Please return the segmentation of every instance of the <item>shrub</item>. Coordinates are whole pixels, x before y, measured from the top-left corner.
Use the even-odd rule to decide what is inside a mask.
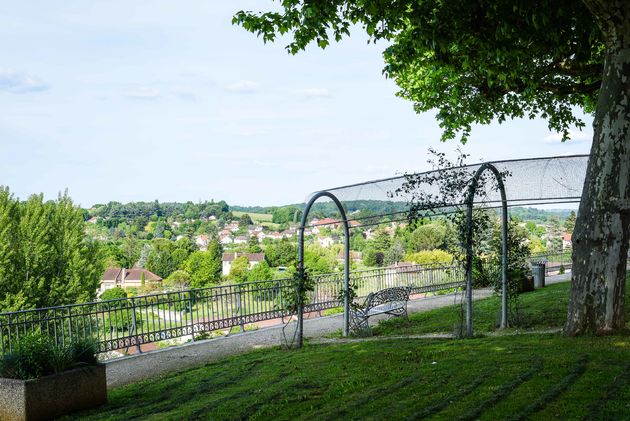
[[[54,372],[55,366],[59,364],[55,360],[59,357],[59,353],[55,352],[54,342],[49,337],[38,334],[28,334],[20,338],[16,343],[13,352],[3,357],[2,364],[2,376],[7,377],[21,379],[27,379],[45,376]]]
[[[100,298],[104,301],[118,299],[127,298],[127,294],[125,290],[121,288],[115,287],[117,288],[112,288],[107,290],[103,292]]]
[[[71,345],[72,361],[76,364],[95,364],[97,361],[98,344],[96,340],[90,337],[86,337],[74,341]]]
[[[96,341],[92,338],[82,338],[65,346],[57,345],[51,337],[38,333],[31,333],[23,336],[18,339],[12,352],[3,356],[0,362],[0,376],[24,380],[41,377],[60,372],[82,365],[96,363],[96,354],[97,348]]]
[[[134,317],[132,308],[130,304],[124,301],[120,303],[105,309],[107,317],[104,322],[104,326],[106,329],[119,331],[132,330],[133,326]],[[135,323],[137,327],[143,324],[143,317],[141,311],[135,310]]]
[[[418,264],[422,265],[435,264],[451,264],[453,261],[453,255],[443,250],[437,249],[432,250],[424,250],[419,252],[408,254],[405,258],[405,260]]]

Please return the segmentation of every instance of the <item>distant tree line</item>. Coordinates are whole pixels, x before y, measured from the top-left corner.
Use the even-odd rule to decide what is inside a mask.
[[[114,220],[118,222],[122,220],[131,221],[137,218],[144,218],[148,219],[154,216],[166,218],[173,217],[180,217],[188,219],[199,219],[212,217],[221,218],[227,217],[231,209],[225,201],[216,202],[212,201],[199,203],[187,202],[183,203],[173,202],[167,202],[161,203],[156,200],[152,202],[132,202],[124,204],[117,202],[110,202],[104,205],[100,204],[95,205],[90,211],[90,216],[98,216],[105,219]]]

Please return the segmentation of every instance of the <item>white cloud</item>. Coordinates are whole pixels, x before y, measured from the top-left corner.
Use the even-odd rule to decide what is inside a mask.
[[[141,86],[128,90],[125,94],[126,97],[134,99],[149,100],[154,100],[160,98],[160,91],[154,88],[144,86]]]
[[[329,90],[325,88],[305,88],[292,91],[293,95],[299,96],[307,98],[327,98],[331,96]]]
[[[250,80],[241,80],[225,86],[225,90],[232,92],[243,93],[253,93],[257,91],[259,86],[257,83]]]
[[[570,129],[569,134],[570,140],[575,142],[579,142],[592,140],[593,135],[591,132],[585,131],[574,130]],[[562,133],[558,132],[554,132],[545,137],[544,140],[548,143],[554,143],[562,141]]]
[[[2,90],[13,93],[26,93],[42,91],[48,89],[47,85],[37,78],[25,73],[20,73],[10,69],[0,67],[0,90]]]

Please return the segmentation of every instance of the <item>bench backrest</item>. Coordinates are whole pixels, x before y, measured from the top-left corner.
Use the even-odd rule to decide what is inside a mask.
[[[391,287],[369,294],[367,299],[365,307],[368,309],[385,303],[397,301],[408,301],[411,290],[411,287]]]

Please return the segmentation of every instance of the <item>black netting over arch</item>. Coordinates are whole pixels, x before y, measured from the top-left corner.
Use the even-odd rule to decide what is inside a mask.
[[[429,171],[322,190],[333,194],[345,208],[354,226],[368,224],[377,217],[389,217],[394,220],[401,220],[406,218],[414,199],[413,195],[420,193],[425,196],[432,197],[434,203],[444,202],[450,205],[442,207],[445,212],[450,208],[464,206],[467,196],[467,186],[482,163],[473,165]],[[504,182],[508,206],[533,206],[549,204],[570,203],[580,202],[588,161],[588,155],[565,156],[497,161],[490,162],[500,172],[506,174]],[[462,179],[461,192],[448,199],[441,197],[439,182],[428,183],[422,180],[431,180],[448,179],[454,173]],[[497,189],[488,188],[475,195],[474,204],[492,207],[499,207],[501,203],[500,193]],[[367,220],[352,217],[353,212],[360,209],[370,209],[373,215]],[[405,192],[405,186],[413,179],[421,181],[414,186],[415,192]],[[327,207],[327,198],[322,198],[320,206]]]

